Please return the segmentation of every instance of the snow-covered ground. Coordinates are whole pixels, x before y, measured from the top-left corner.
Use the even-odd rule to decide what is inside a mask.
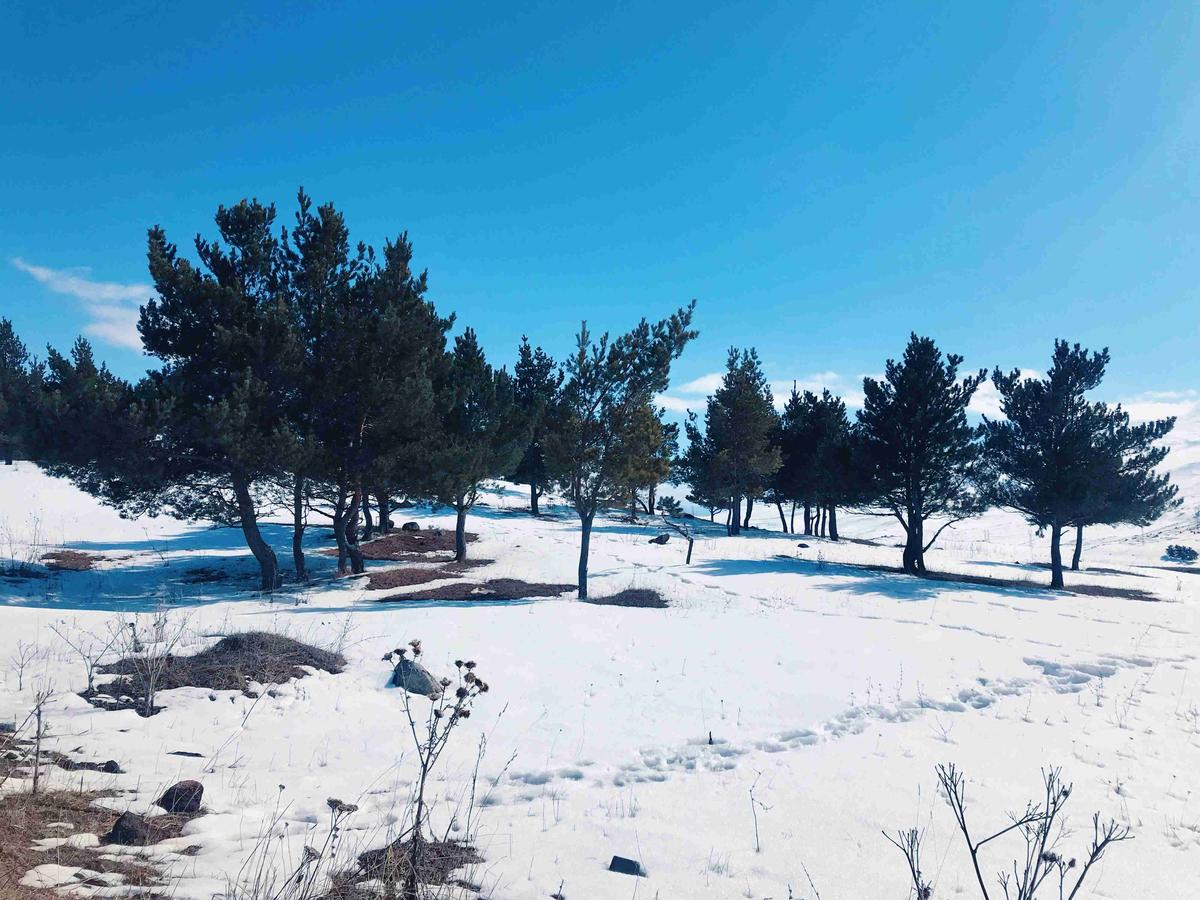
[[[1131,825],[1136,838],[1109,851],[1082,897],[1182,898],[1200,895],[1200,577],[1173,569],[1160,558],[1167,543],[1197,543],[1194,501],[1152,528],[1090,532],[1083,571],[1067,581],[1138,590],[1154,601],[918,580],[856,566],[898,564],[895,529],[883,518],[843,516],[841,543],[780,535],[775,509],[756,509],[757,529],[738,539],[704,528],[689,567],[678,537],[661,547],[647,543],[658,529],[604,520],[593,542],[592,595],[651,586],[670,600],[669,609],[629,609],[559,599],[487,604],[377,604],[359,579],[329,580],[328,532],[313,530],[306,541],[321,578],[310,589],[286,589],[270,603],[253,594],[254,568],[237,531],[163,520],[128,522],[71,487],[20,463],[0,470],[0,536],[17,556],[33,531],[42,543],[99,552],[106,560],[95,570],[0,582],[0,721],[24,715],[35,680],[52,678],[51,746],[82,759],[117,759],[127,775],[86,774],[87,784],[117,789],[112,808],[148,812],[164,786],[185,777],[203,781],[207,814],[190,822],[184,836],[156,849],[180,896],[207,900],[223,890],[275,821],[281,862],[324,840],[330,796],[358,805],[341,841],[356,850],[383,845],[399,820],[415,770],[403,707],[382,654],[418,637],[436,674],[451,674],[455,658],[474,658],[491,686],[439,767],[434,825],[447,828],[470,780],[481,735],[487,739],[478,792],[496,786],[474,815],[483,862],[469,874],[491,898],[765,898],[814,897],[809,875],[823,899],[905,897],[908,877],[903,859],[879,832],[926,828],[925,863],[937,897],[977,897],[973,876],[949,811],[936,792],[934,764],[953,761],[969,775],[968,804],[977,832],[995,830],[1040,791],[1040,767],[1058,764],[1074,785],[1065,850],[1081,855],[1090,837],[1093,810]],[[51,629],[104,632],[118,616],[166,604],[187,624],[191,649],[234,630],[275,630],[325,645],[342,642],[349,665],[343,674],[318,673],[254,698],[185,688],[162,695],[163,712],[151,718],[93,708],[72,692],[84,687],[84,671]],[[569,514],[536,521],[521,514],[522,490],[501,485],[472,517],[472,556],[496,561],[466,577],[572,582],[579,531]],[[1013,515],[995,513],[947,532],[928,560],[935,570],[1045,583],[1045,543]],[[1012,837],[984,849],[985,871],[1007,869],[1024,848]],[[20,644],[43,651],[19,691],[13,658]],[[1186,495],[1200,482],[1189,444],[1175,460]],[[233,583],[196,583],[189,573],[202,566],[245,574]],[[614,853],[642,861],[645,879],[605,871]],[[291,535],[281,523],[266,532],[285,562]],[[413,510],[399,513],[428,525],[452,525],[451,516]]]

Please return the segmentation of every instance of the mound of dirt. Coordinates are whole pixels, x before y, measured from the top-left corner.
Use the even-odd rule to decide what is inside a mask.
[[[184,687],[197,687],[212,690],[246,690],[249,682],[278,683],[308,675],[305,666],[332,673],[341,672],[346,662],[340,654],[310,646],[286,636],[264,632],[247,632],[226,636],[211,647],[195,655],[170,657],[157,681],[158,691]],[[135,658],[125,658],[99,668],[102,673],[120,676],[111,682],[99,685],[88,701],[107,709],[123,708],[110,701],[123,695],[142,696],[144,692],[144,677]]]
[[[591,597],[586,598],[584,602],[596,605],[604,605],[633,608],[655,608],[659,609],[668,608],[669,604],[656,590],[645,588],[628,588],[614,595]]]
[[[560,583],[530,583],[515,579],[502,578],[489,580],[482,583],[458,582],[424,591],[389,595],[375,602],[450,601],[470,602],[475,601],[515,600],[536,598],[555,597],[576,589],[576,585]]]
[[[453,531],[431,529],[420,531],[395,531],[360,544],[360,550],[365,560],[388,560],[395,561],[413,558],[413,554],[453,551],[455,547],[455,535]],[[338,551],[335,547],[320,551],[324,556],[337,556]],[[465,536],[468,543],[478,540],[478,534],[466,531]]]
[[[392,589],[412,586],[448,578],[469,569],[491,564],[495,560],[483,559],[470,559],[463,562],[450,562],[437,568],[423,567],[413,567],[375,570],[368,573],[367,590]]]

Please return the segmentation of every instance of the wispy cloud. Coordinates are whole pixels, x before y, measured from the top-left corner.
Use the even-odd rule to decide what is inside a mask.
[[[782,409],[788,398],[794,385],[799,391],[811,391],[819,393],[826,388],[843,398],[849,408],[859,408],[862,402],[861,376],[855,379],[830,371],[809,374],[801,378],[782,380],[773,380],[769,382],[776,407]],[[656,404],[672,412],[685,413],[690,410],[701,410],[705,408],[707,398],[720,387],[724,372],[712,372],[700,376],[673,388],[670,394],[660,394],[656,399]]]
[[[14,267],[30,276],[53,292],[73,297],[80,303],[88,318],[82,327],[83,333],[110,344],[137,350],[143,349],[137,329],[139,306],[155,295],[151,285],[96,281],[88,277],[89,269],[58,270],[32,264],[20,258],[14,258],[10,261]]]
[[[993,420],[998,420],[1004,418],[1001,406],[1001,397],[995,385],[989,376],[988,380],[981,384],[972,397],[968,410]],[[1019,369],[1022,379],[1037,378],[1042,377],[1044,373],[1030,369]]]

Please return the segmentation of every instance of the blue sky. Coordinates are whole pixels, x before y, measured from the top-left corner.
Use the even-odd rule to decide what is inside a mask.
[[[495,359],[510,362],[522,333],[560,355],[583,317],[596,330],[619,330],[697,298],[700,338],[680,362],[669,404],[697,403],[731,345],[757,346],[773,382],[829,385],[853,398],[862,374],[878,372],[915,328],[978,366],[1040,368],[1057,336],[1111,348],[1110,396],[1187,392],[1200,384],[1200,153],[1200,14],[1193,3],[996,3],[494,4],[473,3],[293,5],[53,4],[10,2],[0,7],[0,308],[31,346],[65,345],[82,330],[116,371],[134,376],[147,364],[130,345],[135,306],[146,294],[145,229],[158,222],[181,247],[210,225],[215,206],[249,196],[274,200],[289,222],[297,185],[345,210],[355,237],[374,243],[408,229],[438,305],[476,328]]]

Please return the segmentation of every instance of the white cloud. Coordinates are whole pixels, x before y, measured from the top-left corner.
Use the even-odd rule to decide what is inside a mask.
[[[969,411],[985,416],[993,420],[998,420],[1004,418],[1001,406],[1001,397],[989,374],[988,380],[981,384],[974,394],[968,407]],[[1022,379],[1036,378],[1041,377],[1043,373],[1030,369],[1019,369],[1020,375]]]
[[[794,385],[801,392],[808,390],[818,394],[827,388],[836,395],[841,396],[849,408],[854,409],[861,407],[862,401],[861,385],[862,379],[849,379],[832,370],[810,374],[802,378],[769,381],[776,408],[783,409]],[[718,389],[724,376],[724,372],[713,372],[702,375],[674,388],[672,393],[659,395],[656,399],[656,404],[670,411],[684,413],[690,410],[699,411],[705,409],[708,396]]]
[[[58,270],[31,264],[20,258],[13,258],[11,262],[14,267],[30,276],[53,292],[73,297],[80,302],[89,319],[81,326],[84,333],[110,344],[137,350],[143,349],[137,327],[139,306],[155,295],[151,285],[95,281],[87,276],[89,270]]]

